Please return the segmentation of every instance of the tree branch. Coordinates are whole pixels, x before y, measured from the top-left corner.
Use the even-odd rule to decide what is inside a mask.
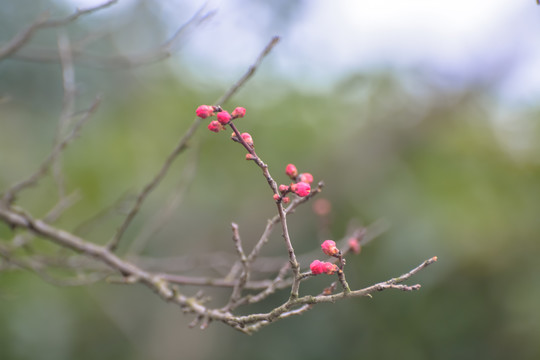
[[[7,190],[2,196],[2,201],[10,205],[14,200],[17,193],[24,189],[34,185],[45,175],[46,175],[50,168],[56,160],[59,155],[67,146],[79,133],[82,127],[91,116],[98,108],[101,98],[97,97],[89,109],[83,112],[81,119],[76,124],[72,130],[62,141],[58,142],[49,155],[42,163],[37,171],[25,179],[17,183]]]
[[[36,31],[44,28],[48,28],[64,26],[76,20],[80,17],[101,10],[114,4],[119,0],[110,0],[100,5],[84,9],[78,9],[72,14],[64,18],[53,20],[47,20],[47,16],[45,15],[40,16],[36,21],[19,32],[6,44],[0,49],[0,60],[4,59],[14,54],[30,40]]]
[[[112,250],[116,250],[121,239],[130,224],[139,211],[143,203],[150,194],[160,183],[167,174],[175,160],[187,147],[187,143],[195,133],[200,124],[201,120],[198,116],[182,137],[173,150],[167,157],[161,168],[151,181],[145,185],[141,192],[139,193],[135,202],[125,219],[109,242],[107,247]],[[264,58],[271,50],[280,38],[274,37],[261,53],[255,62],[241,79],[230,88],[223,96],[218,99],[217,103],[221,104],[227,101],[252,77]]]

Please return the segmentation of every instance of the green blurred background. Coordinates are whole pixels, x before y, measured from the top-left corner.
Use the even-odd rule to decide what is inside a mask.
[[[511,106],[492,91],[501,74],[495,72],[449,87],[422,71],[381,66],[354,71],[321,86],[299,86],[294,79],[274,75],[272,53],[257,73],[224,108],[247,107],[247,117],[237,122],[240,129],[252,133],[257,150],[278,182],[285,182],[284,167],[291,162],[326,183],[322,197],[331,201],[332,209],[325,227],[308,204],[290,217],[289,230],[299,253],[314,250],[323,239],[345,237],[351,220],[366,225],[382,220],[390,225],[387,231],[363,249],[360,256],[348,259],[347,276],[352,287],[359,288],[402,274],[435,254],[440,260],[414,277],[409,283],[422,283],[422,290],[412,293],[387,291],[367,297],[320,305],[305,315],[280,321],[249,337],[216,322],[204,331],[187,328],[192,319],[173,305],[162,302],[144,287],[98,283],[81,287],[56,287],[25,271],[0,271],[0,359],[212,359],[245,358],[268,359],[298,358],[387,359],[540,359],[539,219],[540,201],[540,109],[538,100]],[[91,66],[77,66],[77,109],[85,109],[98,92],[104,98],[98,112],[63,156],[68,190],[79,189],[82,197],[56,224],[71,231],[98,211],[137,191],[156,173],[166,156],[193,121],[196,106],[214,101],[246,68],[223,74],[189,64],[181,50],[172,60],[133,69],[96,69]],[[164,184],[151,196],[127,234],[119,252],[125,253],[149,220],[180,184],[184,191],[180,206],[170,221],[141,249],[141,255],[169,259],[182,256],[205,263],[201,254],[234,253],[229,222],[238,222],[246,249],[255,244],[274,208],[268,186],[255,165],[244,160],[244,151],[224,134],[209,133],[204,122],[190,143],[190,149],[177,160]],[[62,103],[61,67],[56,63],[36,63],[10,59],[0,62],[0,186],[1,190],[32,172],[51,148]],[[144,49],[167,34],[150,2],[141,2],[127,13],[135,20],[122,22],[115,31],[123,42],[131,34],[134,49]],[[43,1],[33,8],[28,1],[2,3],[0,30],[4,41],[43,10],[53,9],[53,14],[67,14],[71,8]],[[41,217],[55,201],[54,184],[49,177],[20,197],[19,204]],[[122,220],[116,213],[84,233],[89,240],[104,244]],[[249,65],[266,41],[244,54],[223,52],[229,44],[214,44],[217,56],[234,56]],[[279,2],[272,8],[276,21],[294,22],[294,16],[280,17],[304,9],[299,0],[292,9]],[[83,33],[104,19],[91,17],[64,29],[71,37]],[[287,298],[286,290],[245,311],[267,311]],[[282,240],[276,232],[263,256],[285,256]],[[39,32],[32,45],[55,47],[57,31]],[[120,51],[112,35],[96,48],[105,54]],[[4,224],[0,225],[0,241],[9,242],[13,234]],[[304,290],[318,292],[326,283],[318,278]],[[228,293],[208,290],[218,305]],[[152,34],[140,40],[135,34],[141,27]],[[37,240],[36,247],[49,251],[47,243]],[[182,290],[193,295],[198,289],[187,287]],[[186,274],[201,274],[196,268]]]

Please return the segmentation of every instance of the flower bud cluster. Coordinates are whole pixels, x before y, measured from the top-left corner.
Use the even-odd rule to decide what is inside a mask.
[[[293,192],[300,197],[304,197],[310,194],[311,190],[311,184],[313,181],[313,176],[309,173],[305,173],[299,174],[298,170],[294,164],[287,164],[285,171],[286,175],[293,181],[289,186],[285,185],[279,185],[279,190],[282,196],[289,192]]]
[[[200,105],[196,110],[196,114],[199,118],[205,119],[216,115],[216,120],[211,121],[208,126],[209,131],[218,132],[225,129],[225,126],[229,124],[233,120],[237,118],[241,118],[245,116],[246,109],[242,107],[235,108],[231,114],[217,106],[204,105]]]
[[[310,267],[312,274],[316,275],[324,273],[331,275],[339,271],[339,269],[337,265],[329,262],[322,262],[318,260],[314,260],[310,265]]]
[[[335,264],[328,262],[322,262],[318,260],[315,260],[310,264],[310,268],[313,275],[316,275],[324,273],[331,275],[339,271],[339,267]],[[332,240],[326,240],[321,244],[321,248],[323,253],[329,256],[338,257],[338,259],[341,255],[341,251],[337,248],[336,243]]]
[[[290,192],[294,193],[300,197],[307,197],[311,192],[311,184],[314,179],[310,173],[299,173],[294,164],[287,164],[285,171],[286,175],[293,181],[290,185],[279,185],[279,193],[274,195],[274,200],[279,202],[288,203],[291,199],[284,195]],[[216,115],[216,120],[212,120],[208,125],[208,129],[213,132],[219,132],[223,130],[235,119],[244,117],[246,113],[246,109],[242,107],[237,107],[230,113],[224,110],[219,106],[201,105],[196,109],[196,113],[200,118],[205,119]],[[241,133],[239,137],[236,128],[233,126],[234,133],[230,136],[233,141],[240,142],[253,149],[254,143],[252,136],[248,133]],[[246,160],[257,160],[256,156],[251,150],[245,157]]]

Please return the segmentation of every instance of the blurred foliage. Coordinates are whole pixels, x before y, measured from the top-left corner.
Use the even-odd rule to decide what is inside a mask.
[[[191,319],[142,288],[97,284],[82,288],[56,288],[25,272],[0,272],[0,359],[62,359],[129,358],[133,359],[298,358],[502,359],[540,358],[539,263],[540,168],[538,108],[508,109],[479,84],[449,91],[416,72],[375,71],[348,75],[329,92],[302,92],[284,81],[256,75],[225,108],[247,107],[247,117],[237,122],[240,129],[252,133],[258,151],[277,181],[285,182],[284,167],[291,162],[326,183],[323,194],[333,205],[327,230],[308,205],[290,217],[290,232],[298,252],[314,250],[327,234],[336,240],[344,236],[351,219],[367,224],[384,218],[392,227],[355,258],[348,259],[348,279],[355,289],[404,273],[428,257],[438,255],[439,261],[409,281],[422,283],[421,291],[413,293],[384,292],[370,298],[320,305],[306,315],[277,322],[249,338],[217,323],[203,332],[186,328]],[[101,109],[63,156],[68,189],[79,189],[83,197],[57,224],[71,231],[94,214],[137,192],[154,174],[193,120],[196,105],[213,102],[225,88],[201,83],[191,77],[173,76],[168,64],[126,71],[104,71],[77,67],[78,82],[85,88],[78,101],[78,109],[87,108],[97,89],[104,95]],[[203,124],[190,143],[190,149],[179,158],[166,181],[150,198],[125,238],[123,251],[179,184],[186,190],[174,217],[149,241],[142,254],[158,257],[226,251],[233,253],[229,222],[238,222],[246,248],[253,246],[274,209],[270,192],[258,168],[244,160],[244,151],[224,134],[209,133]],[[2,189],[33,171],[51,147],[61,106],[61,78],[58,64],[27,64],[9,60],[0,63],[1,93],[10,100],[0,104],[0,185]],[[22,195],[18,202],[39,217],[53,204],[56,194],[50,178]],[[84,236],[98,243],[105,243],[122,219],[116,214],[92,227]],[[266,311],[286,298],[286,290],[248,310]],[[263,255],[286,255],[277,232]],[[322,277],[305,288],[318,292],[326,283]],[[12,232],[0,224],[0,241],[9,241]],[[35,246],[49,248],[38,239]],[[198,290],[186,287],[187,294]],[[224,293],[216,292],[217,302]]]

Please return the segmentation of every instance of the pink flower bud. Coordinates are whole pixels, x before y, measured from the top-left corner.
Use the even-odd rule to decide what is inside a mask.
[[[274,194],[273,197],[274,200],[277,201],[280,199],[280,195],[276,194]]]
[[[214,120],[209,123],[208,128],[209,130],[217,133],[218,132],[223,129],[223,127],[219,122]]]
[[[321,263],[324,270],[323,272],[329,275],[331,275],[335,273],[339,270],[339,267],[335,264],[333,264],[329,262],[325,262]]]
[[[222,111],[217,114],[217,120],[223,125],[225,125],[229,123],[229,122],[232,118],[230,114],[226,111]]]
[[[353,253],[358,254],[360,253],[361,248],[359,240],[357,238],[351,237],[348,241],[349,248]]]
[[[302,173],[301,175],[300,173],[299,179],[300,181],[305,182],[311,184],[313,181],[314,180],[312,174],[308,173]]]
[[[296,166],[293,164],[288,164],[286,167],[286,172],[285,170],[286,175],[293,179],[298,175],[298,172]]]
[[[284,204],[288,204],[290,202],[290,198],[288,197],[284,197],[283,196],[282,201]]]
[[[339,267],[335,264],[333,264],[329,262],[322,262],[318,260],[314,260],[310,265],[310,269],[312,273],[312,274],[316,275],[324,273],[331,275],[339,271]]]
[[[243,139],[248,145],[252,146],[254,145],[253,140],[250,134],[248,133],[242,133],[241,135]]]
[[[340,252],[336,245],[336,243],[332,240],[325,240],[321,245],[322,250],[326,255],[331,256],[337,255]]]
[[[212,106],[204,105],[200,105],[196,110],[196,115],[201,118],[204,119],[206,118],[214,115],[214,109]]]
[[[310,184],[303,182],[297,182],[299,183],[291,184],[290,189],[299,196],[302,197],[309,195],[311,188]]]
[[[245,157],[246,160],[254,160],[256,157],[253,155],[249,153],[247,153]]]
[[[325,271],[324,266],[322,262],[318,260],[314,260],[310,265],[310,269],[312,273],[312,274],[316,275],[321,274]]]
[[[232,115],[233,118],[241,118],[245,116],[246,110],[246,109],[242,107],[238,107],[233,110]]]
[[[279,185],[278,189],[281,193],[285,193],[285,192],[289,191],[289,186],[282,184],[280,185]]]

